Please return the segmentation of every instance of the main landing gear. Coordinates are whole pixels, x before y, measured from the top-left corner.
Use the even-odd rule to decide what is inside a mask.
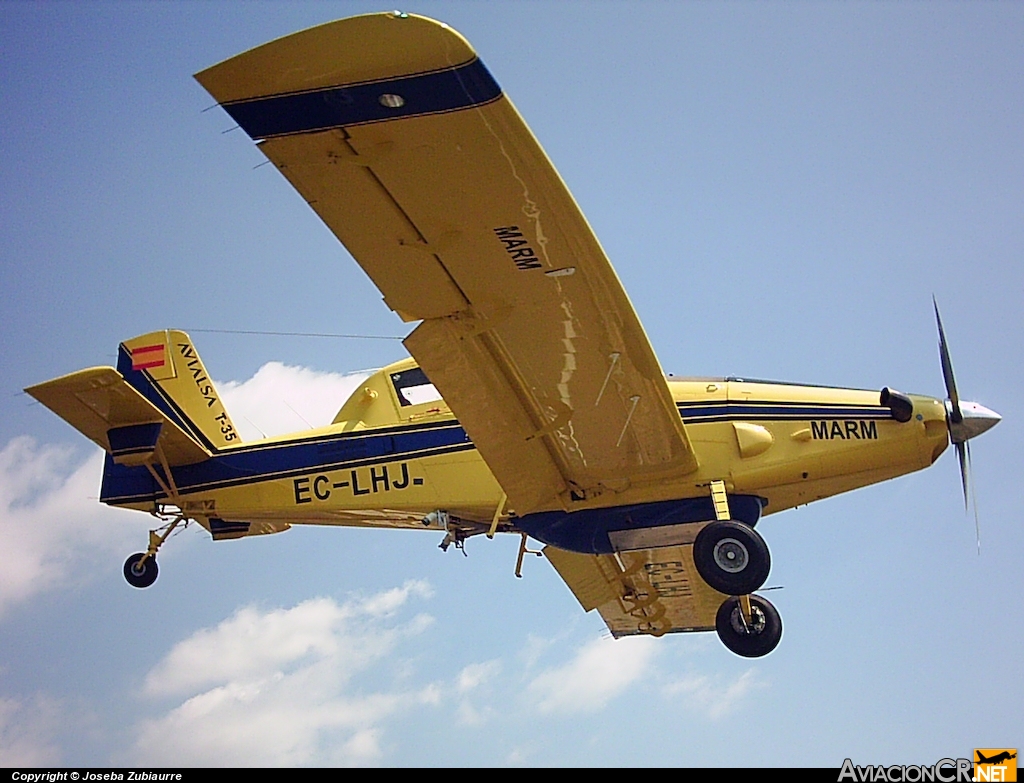
[[[150,586],[156,581],[159,571],[156,556],[158,550],[180,523],[188,521],[183,517],[178,515],[174,520],[159,528],[149,531],[149,545],[146,552],[133,554],[126,560],[123,569],[123,573],[126,580],[131,586],[138,588],[145,588]]]
[[[722,643],[735,654],[749,658],[762,657],[775,649],[781,639],[782,625],[779,613],[769,601],[752,593],[764,584],[770,569],[770,558],[767,544],[753,528],[733,520],[720,520],[708,524],[698,533],[693,546],[694,563],[700,576],[712,588],[729,596],[721,605],[716,616],[716,629]]]
[[[724,481],[713,481],[710,486],[717,519],[701,529],[695,538],[692,551],[695,567],[702,579],[713,589],[730,596],[721,605],[716,616],[716,630],[722,643],[732,652],[743,657],[754,658],[766,655],[776,648],[782,636],[782,623],[779,613],[769,601],[752,593],[763,585],[770,571],[770,552],[762,537],[751,526],[729,518],[729,506]]]

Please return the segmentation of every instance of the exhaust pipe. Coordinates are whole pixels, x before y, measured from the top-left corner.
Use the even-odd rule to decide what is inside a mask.
[[[880,397],[880,404],[889,408],[894,418],[901,423],[905,423],[911,420],[913,412],[913,403],[909,397],[897,391],[885,387],[881,390]]]

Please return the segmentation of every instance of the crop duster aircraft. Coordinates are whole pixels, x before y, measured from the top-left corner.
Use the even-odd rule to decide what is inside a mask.
[[[747,658],[766,655],[781,639],[781,619],[769,601],[755,594],[770,573],[769,549],[755,527],[762,516],[925,468],[952,442],[957,446],[967,496],[967,441],[1000,421],[998,414],[958,398],[940,321],[940,353],[948,398],[744,380],[666,378],[620,281],[567,188],[516,109],[466,40],[444,23],[398,12],[345,19],[286,36],[202,71],[196,77],[337,236],[405,322],[420,322],[403,342],[412,356],[371,375],[326,427],[252,442],[242,441],[188,334],[162,330],[122,342],[116,367],[89,368],[26,390],[107,451],[100,501],[150,513],[161,520],[146,551],[129,557],[123,571],[130,585],[146,588],[157,576],[156,552],[176,525],[195,520],[218,540],[274,533],[302,524],[424,529],[444,532],[443,549],[478,534],[520,534],[518,573],[531,536],[587,611],[597,609],[614,636],[716,630],[727,648]]]

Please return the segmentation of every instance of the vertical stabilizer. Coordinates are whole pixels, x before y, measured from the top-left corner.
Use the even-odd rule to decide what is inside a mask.
[[[205,367],[188,334],[177,330],[164,330],[143,335],[123,342],[119,347],[117,370],[131,385],[199,442],[212,451],[240,443],[240,438]]]

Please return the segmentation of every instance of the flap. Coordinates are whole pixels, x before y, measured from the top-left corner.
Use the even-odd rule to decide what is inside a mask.
[[[98,367],[83,370],[27,388],[26,392],[107,451],[112,453],[108,432],[113,429],[125,434],[132,425],[160,424],[159,437],[156,442],[163,450],[170,465],[192,464],[206,459],[211,455],[126,382],[118,371],[109,367]],[[125,445],[118,442],[119,451],[124,451]]]
[[[662,635],[666,633],[714,630],[716,613],[726,596],[710,588],[698,575],[692,560],[692,544],[607,555],[583,555],[548,546],[542,550],[586,611],[597,609],[615,638],[640,634]]]
[[[696,469],[696,461],[655,354],[615,273],[578,206],[524,121],[462,37],[443,24],[411,15],[382,14],[339,21],[272,42],[196,75],[198,79],[251,136],[344,244],[382,292],[388,305],[406,320],[424,320],[405,343],[466,430],[519,514],[590,500],[590,505],[615,505],[614,493],[629,486]]]

